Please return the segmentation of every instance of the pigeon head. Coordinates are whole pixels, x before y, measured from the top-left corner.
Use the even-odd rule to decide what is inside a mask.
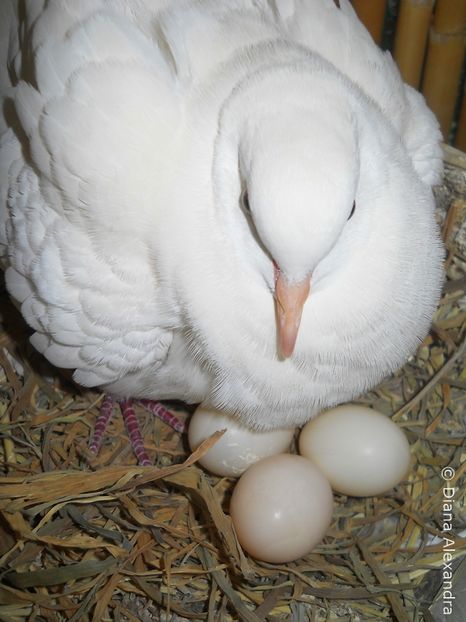
[[[333,104],[321,96],[311,107],[289,105],[277,106],[256,116],[252,115],[245,121],[241,134],[239,157],[242,186],[242,207],[248,212],[262,244],[269,255],[273,267],[279,349],[284,359],[293,353],[303,309],[308,297],[312,295],[312,272],[336,245],[342,232],[355,211],[359,164],[355,126],[351,115],[339,103]]]

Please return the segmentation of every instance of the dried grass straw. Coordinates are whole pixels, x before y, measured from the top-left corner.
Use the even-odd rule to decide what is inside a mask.
[[[380,620],[414,621],[428,618],[441,599],[437,574],[443,563],[443,468],[450,467],[456,472],[449,485],[456,488],[450,536],[455,541],[453,585],[464,579],[466,540],[459,534],[465,523],[465,435],[466,371],[464,365],[466,325],[466,156],[447,148],[447,176],[437,192],[439,214],[448,251],[446,287],[431,332],[405,368],[360,400],[390,414],[405,431],[412,445],[413,460],[408,479],[386,495],[364,500],[337,495],[334,521],[323,543],[307,557],[285,565],[262,564],[246,556],[238,545],[227,511],[233,481],[206,475],[194,462],[217,438],[211,438],[190,457],[185,439],[142,410],[139,414],[154,467],[136,467],[120,418],[114,418],[111,437],[93,463],[86,447],[101,395],[80,391],[49,368],[25,345],[28,331],[3,295],[3,331],[0,336],[0,447],[3,475],[0,479],[0,621],[71,621],[75,622],[179,620],[233,621]]]

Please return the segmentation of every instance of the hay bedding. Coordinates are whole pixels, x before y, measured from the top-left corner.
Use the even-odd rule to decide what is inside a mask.
[[[146,446],[156,467],[137,467],[119,416],[111,424],[110,435],[97,458],[91,456],[86,448],[102,395],[79,390],[43,362],[27,345],[28,330],[2,293],[3,331],[0,336],[0,403],[2,476],[0,480],[0,621],[180,621],[185,620],[215,622],[241,621],[396,620],[400,622],[441,620],[444,535],[454,540],[452,585],[458,600],[453,605],[452,622],[463,621],[459,587],[466,586],[466,537],[465,476],[466,371],[464,367],[466,336],[466,158],[455,150],[446,149],[447,173],[444,184],[437,190],[439,213],[448,250],[447,281],[432,331],[406,367],[360,400],[389,414],[407,433],[414,457],[408,479],[383,497],[360,499],[336,495],[335,518],[324,542],[307,557],[285,565],[260,564],[244,554],[238,545],[226,510],[234,481],[205,474],[194,462],[216,438],[210,439],[191,457],[184,438],[140,409]],[[449,485],[455,489],[450,532],[443,531],[445,518],[442,469],[449,466],[456,472]],[[185,419],[190,415],[181,409],[177,414]]]

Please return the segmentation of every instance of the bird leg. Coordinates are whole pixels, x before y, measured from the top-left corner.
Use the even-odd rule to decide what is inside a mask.
[[[141,406],[159,418],[164,422],[175,430],[181,433],[185,431],[185,424],[181,421],[168,410],[159,402],[153,400],[145,399],[141,399],[137,401]]]
[[[133,408],[133,401],[129,399],[123,399],[118,401],[130,440],[134,451],[140,465],[143,466],[149,466],[152,464],[145,450],[142,434],[141,434],[137,418]]]
[[[139,463],[143,466],[150,466],[151,462],[144,448],[143,439],[139,427],[138,421],[132,405],[132,400],[128,399],[117,400],[123,417],[128,435],[133,449]],[[103,400],[98,418],[96,423],[93,437],[90,443],[89,448],[92,453],[97,454],[102,444],[107,426],[114,412],[114,400],[110,395],[106,395]]]
[[[133,406],[133,400],[129,399],[120,399],[118,402],[132,447],[140,465],[145,466],[152,465],[144,448],[143,438],[139,426],[138,421]],[[98,416],[93,436],[89,446],[90,452],[97,454],[102,444],[107,426],[114,412],[114,400],[110,395],[106,395],[102,403],[99,416]],[[168,425],[179,432],[183,432],[185,427],[184,424],[161,404],[155,401],[146,399],[142,399],[137,402],[148,411],[158,417]]]
[[[107,426],[114,412],[114,404],[113,399],[110,395],[106,395],[103,401],[100,409],[100,413],[95,424],[94,433],[89,446],[90,451],[96,455],[100,449],[102,444]]]

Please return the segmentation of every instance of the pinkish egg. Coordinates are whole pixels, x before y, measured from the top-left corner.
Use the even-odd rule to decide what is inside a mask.
[[[333,506],[333,498],[329,483],[311,462],[300,456],[288,454],[281,454],[262,459],[250,467],[240,478],[233,492],[230,507],[230,512],[238,539],[243,548],[255,558],[272,563],[282,563],[294,560],[307,554],[322,540],[331,522]]]

